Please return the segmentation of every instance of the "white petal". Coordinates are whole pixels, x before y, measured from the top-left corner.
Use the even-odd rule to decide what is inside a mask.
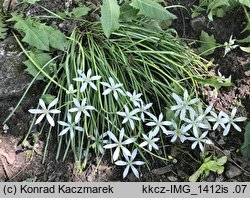
[[[75,112],[78,111],[78,108],[72,108],[67,111],[71,112]]]
[[[128,174],[130,166],[126,166],[126,167],[123,173],[123,178],[125,178]]]
[[[61,111],[56,109],[51,109],[53,110],[49,110],[49,113],[56,114],[61,113]]]
[[[226,136],[229,132],[231,125],[232,124],[227,124],[227,125],[223,133],[223,136]]]
[[[101,78],[101,76],[93,76],[89,79],[92,81],[96,80],[100,80]]]
[[[132,137],[122,142],[123,146],[124,145],[130,144],[136,141],[136,138]]]
[[[177,103],[177,104],[181,104],[183,101],[182,100],[177,94],[173,93],[172,96],[175,100]]]
[[[204,147],[200,141],[199,143],[199,147],[202,152],[204,152]]]
[[[84,81],[84,79],[82,78],[77,77],[79,78],[73,78],[74,82],[75,81],[81,82]]]
[[[91,82],[89,82],[90,86],[95,90],[97,90],[97,88],[95,84]]]
[[[117,100],[118,100],[118,94],[116,90],[114,90],[113,93],[114,98]]]
[[[186,102],[188,99],[188,91],[186,89],[184,92],[184,97],[183,97]]]
[[[73,98],[73,102],[75,105],[75,106],[79,108],[80,106],[80,105],[79,101],[75,98]]]
[[[131,167],[132,171],[137,178],[139,178],[139,173],[137,169],[132,165]]]
[[[71,125],[67,123],[62,121],[57,121],[59,125],[65,126],[68,127]]]
[[[39,104],[42,108],[43,109],[47,109],[45,104],[43,100],[41,99],[39,99]]]
[[[56,98],[49,104],[48,109],[49,109],[57,104],[58,100],[58,98]]]
[[[61,136],[67,133],[70,128],[68,127],[66,128],[59,133],[59,136]]]
[[[132,162],[135,158],[137,154],[137,149],[134,149],[131,155],[131,160]]]
[[[191,146],[192,150],[193,149],[197,146],[198,142],[196,140]]]
[[[118,159],[120,151],[120,147],[117,147],[114,153],[113,154],[113,160],[116,161]]]
[[[85,91],[87,87],[87,84],[89,83],[85,82],[84,82],[81,87],[80,90],[81,93]]]
[[[243,122],[248,118],[244,117],[239,117],[237,118],[236,118],[232,121],[237,122]]]
[[[231,116],[232,118],[235,117],[237,109],[238,108],[234,107],[231,113]]]
[[[127,162],[126,162],[119,160],[120,161],[116,161],[115,164],[119,166],[123,166],[127,165]]]
[[[77,126],[76,125],[75,130],[83,132],[81,131],[85,131],[84,130],[82,127],[78,126]]]
[[[45,115],[46,114],[41,114],[36,121],[35,124],[37,124],[41,122]]]
[[[38,109],[32,109],[28,110],[28,111],[33,114],[37,114],[44,113],[44,110]]]
[[[242,131],[240,127],[234,123],[232,123],[233,127],[238,131],[241,132]]]
[[[75,117],[75,123],[78,123],[79,122],[81,118],[81,113],[82,115],[81,111],[78,111]]]
[[[129,156],[131,156],[131,153],[126,147],[122,146],[121,148],[123,152],[124,157]]]
[[[110,84],[109,84],[105,82],[100,82],[100,84],[104,85],[102,86],[110,87]]]
[[[104,146],[102,146],[106,149],[110,149],[118,146],[116,145],[118,144],[108,144]]]
[[[118,142],[118,140],[114,134],[110,131],[107,131],[107,133],[111,140],[112,139],[114,142]]]
[[[48,121],[51,126],[55,126],[55,123],[53,119],[50,115],[51,114],[46,114],[46,117]]]
[[[102,94],[102,95],[106,95],[110,93],[111,92],[111,88],[110,90],[109,88],[105,90]]]
[[[145,124],[148,126],[155,126],[157,124],[154,122],[149,122]]]
[[[143,142],[138,146],[143,147],[145,146],[149,144],[147,143],[149,142],[145,141]]]
[[[140,166],[145,164],[145,162],[141,161],[136,161],[131,164],[136,165]]]

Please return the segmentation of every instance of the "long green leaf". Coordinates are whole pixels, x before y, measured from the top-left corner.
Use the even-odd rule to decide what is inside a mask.
[[[138,14],[146,16],[153,19],[164,20],[172,20],[176,18],[176,16],[168,11],[158,3],[154,1],[150,0],[131,0],[133,1],[129,4],[134,8],[139,10],[139,12]]]
[[[112,32],[118,29],[119,29],[119,25],[120,7],[116,0],[103,0],[103,3],[101,7],[101,20],[102,28],[106,37],[109,38]]]
[[[250,159],[250,123],[249,121],[245,128],[244,141],[244,143],[241,148],[241,152],[245,159],[248,159],[246,160]]]

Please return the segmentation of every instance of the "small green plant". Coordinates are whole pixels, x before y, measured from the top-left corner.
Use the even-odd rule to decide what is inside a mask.
[[[189,177],[189,181],[194,182],[195,182],[201,177],[203,178],[208,176],[210,171],[215,172],[218,174],[222,174],[224,171],[224,165],[227,161],[227,157],[225,156],[222,157],[218,159],[212,159],[212,155],[206,158],[205,159],[203,163],[195,173]]]

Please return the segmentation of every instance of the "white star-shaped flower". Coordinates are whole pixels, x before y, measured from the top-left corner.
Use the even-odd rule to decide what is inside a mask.
[[[112,92],[113,92],[113,95],[116,100],[118,100],[118,93],[116,92],[120,92],[123,95],[124,94],[122,90],[119,88],[123,86],[124,85],[120,83],[116,84],[115,84],[113,79],[110,76],[109,80],[110,84],[106,82],[101,82],[102,85],[108,87],[102,94],[102,95],[106,95]]]
[[[83,83],[80,89],[80,92],[84,92],[86,89],[88,84],[95,90],[97,90],[97,87],[96,86],[92,81],[100,80],[101,78],[102,77],[97,75],[95,76],[91,76],[92,72],[90,68],[87,72],[87,75],[80,70],[77,70],[78,74],[82,77],[73,78],[74,81],[83,82]]]
[[[86,106],[86,98],[83,99],[80,105],[80,102],[77,100],[79,99],[73,98],[73,101],[76,107],[69,109],[69,112],[77,112],[75,120],[79,121],[81,117],[81,115],[82,113],[89,117],[90,117],[90,113],[89,115],[88,110],[92,110],[96,109],[92,106]]]
[[[229,39],[229,43],[227,42],[224,43],[225,48],[224,55],[225,57],[227,53],[231,51],[231,50],[236,48],[237,46],[238,48],[238,45],[234,45],[236,39],[232,39],[233,36],[231,35]]]
[[[105,149],[109,149],[113,148],[117,147],[116,148],[113,154],[113,159],[115,162],[118,158],[120,153],[120,150],[122,150],[124,156],[131,156],[131,152],[124,146],[130,144],[136,141],[136,138],[132,137],[127,139],[128,140],[123,141],[124,136],[125,134],[124,129],[123,127],[120,131],[119,136],[119,141],[114,134],[110,131],[107,132],[111,140],[113,140],[114,143],[111,143],[104,146]]]
[[[186,111],[188,110],[190,114],[194,114],[195,116],[195,112],[194,109],[189,105],[192,105],[198,102],[200,100],[197,98],[193,98],[195,99],[189,100],[189,97],[188,92],[186,89],[184,92],[183,101],[177,94],[173,93],[172,95],[174,99],[177,103],[177,105],[171,106],[171,110],[176,111],[175,113],[175,117],[178,117],[176,116],[180,115],[180,119],[182,119],[183,120],[186,116]]]
[[[188,128],[184,125],[186,124],[182,124],[180,128],[175,121],[172,121],[172,125],[174,129],[175,130],[169,130],[166,132],[162,132],[165,133],[167,135],[171,135],[172,137],[170,141],[173,142],[175,142],[177,139],[178,137],[182,143],[188,138],[185,136],[189,136],[188,132],[187,134]]]
[[[203,153],[204,151],[204,147],[202,143],[209,144],[213,144],[211,140],[204,138],[207,136],[208,132],[209,131],[205,131],[200,137],[198,133],[198,135],[195,135],[195,137],[188,137],[187,139],[191,141],[195,141],[194,142],[191,146],[192,149],[196,149],[195,148],[198,144],[200,149]]]
[[[137,178],[139,178],[139,174],[138,170],[134,167],[134,165],[138,166],[143,165],[146,163],[142,161],[134,161],[135,158],[137,154],[137,149],[134,149],[132,153],[131,158],[127,157],[129,156],[124,156],[126,160],[127,161],[122,161],[120,160],[115,162],[116,165],[121,166],[126,166],[126,168],[124,170],[123,174],[123,178],[125,178],[128,174],[130,167],[132,170],[132,171]]]
[[[60,121],[58,121],[58,124],[63,126],[66,127],[66,128],[62,130],[59,134],[59,136],[61,136],[65,134],[69,131],[70,131],[70,137],[72,141],[74,137],[74,130],[76,130],[82,132],[84,129],[83,128],[79,126],[75,126],[78,122],[79,121],[75,119],[74,123],[73,121],[72,123],[72,117],[70,113],[67,113],[67,118],[68,122]]]
[[[244,117],[239,117],[235,118],[236,113],[237,109],[236,107],[234,108],[233,109],[230,116],[229,116],[225,113],[223,111],[223,117],[224,115],[223,121],[225,121],[226,126],[224,131],[223,134],[225,137],[229,132],[232,125],[236,130],[240,132],[242,131],[241,128],[234,122],[243,122],[248,118]]]
[[[164,132],[167,133],[167,128],[166,130],[165,126],[171,126],[172,124],[172,122],[168,121],[163,121],[163,115],[161,112],[158,119],[156,116],[152,115],[151,114],[151,118],[154,120],[151,122],[149,122],[145,125],[150,126],[155,126],[154,130],[151,132],[155,135],[153,136],[156,136],[160,129]]]
[[[156,144],[155,142],[159,141],[160,138],[155,138],[155,137],[152,131],[150,131],[148,136],[144,134],[142,134],[142,135],[145,140],[145,141],[140,144],[140,145],[138,146],[143,147],[148,145],[149,152],[150,150],[151,152],[153,147],[155,150],[159,150],[159,148]]]
[[[76,88],[75,90],[72,84],[70,84],[69,89],[65,92],[68,94],[73,94],[77,92]]]
[[[46,107],[45,102],[41,99],[39,99],[39,105],[43,108],[41,109],[32,109],[28,110],[30,113],[35,114],[41,114],[38,118],[35,123],[36,124],[40,123],[44,117],[45,115],[48,121],[51,126],[55,126],[55,123],[53,119],[50,114],[57,114],[61,112],[60,110],[54,109],[50,109],[57,104],[58,100],[58,98],[55,99],[48,105],[48,108]]]
[[[130,125],[132,130],[134,130],[135,126],[134,124],[134,120],[140,121],[139,120],[141,119],[134,115],[139,112],[141,111],[139,110],[141,109],[137,108],[131,111],[129,111],[129,109],[125,104],[124,106],[125,112],[117,112],[118,115],[125,117],[122,122],[122,124],[126,124],[124,123],[129,122]]]
[[[132,95],[130,92],[126,92],[127,97],[128,96],[130,100],[134,105],[135,106],[139,106],[140,104],[138,103],[142,100],[141,99],[140,97],[143,95],[140,93],[136,94],[136,90],[135,92],[134,90]]]
[[[108,143],[108,140],[103,139],[108,136],[108,133],[107,132],[103,133],[100,135],[96,129],[94,133],[95,136],[91,136],[90,138],[95,142],[92,144],[92,148],[94,149],[96,148],[98,149],[98,153],[99,151],[101,154],[105,154],[104,153],[103,145]]]
[[[141,117],[140,115],[142,121],[145,122],[145,114],[146,114],[151,117],[155,116],[154,115],[148,111],[147,110],[152,107],[153,103],[149,103],[145,105],[144,104],[142,100],[141,99],[141,103],[140,101],[138,108],[139,107],[141,113]]]

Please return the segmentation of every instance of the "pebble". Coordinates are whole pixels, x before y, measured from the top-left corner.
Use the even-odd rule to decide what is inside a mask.
[[[242,170],[235,166],[231,166],[233,165],[229,166],[229,169],[225,172],[227,173],[225,173],[227,178],[231,179],[235,177],[240,176],[242,174]]]

